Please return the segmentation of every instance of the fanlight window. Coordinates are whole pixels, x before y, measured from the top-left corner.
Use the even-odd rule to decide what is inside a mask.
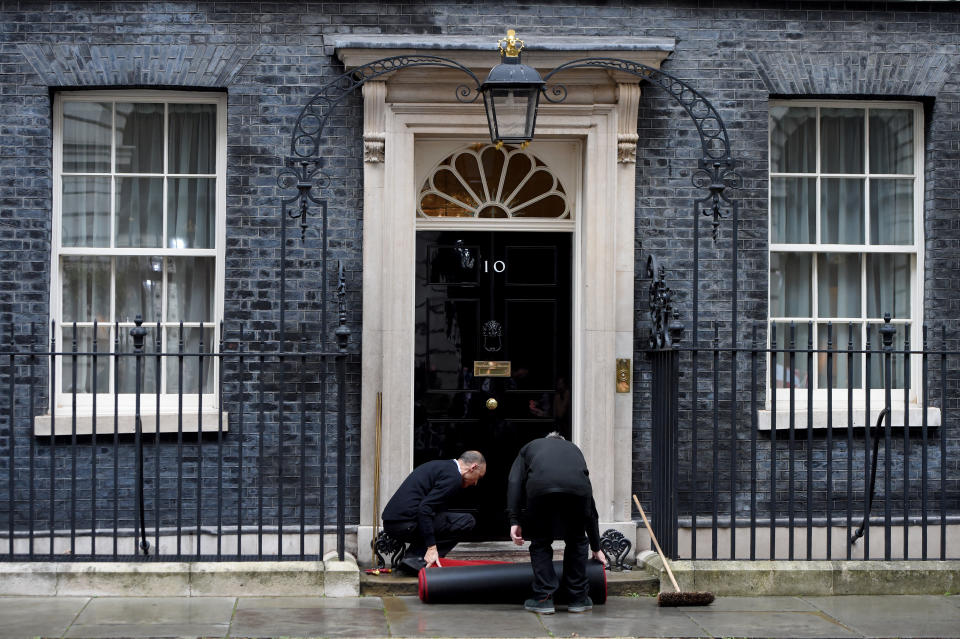
[[[544,162],[516,146],[506,145],[499,146],[477,144],[452,154],[438,164],[425,181],[419,193],[418,216],[432,218],[467,217],[486,218],[570,218],[570,209],[567,194],[559,179]]]

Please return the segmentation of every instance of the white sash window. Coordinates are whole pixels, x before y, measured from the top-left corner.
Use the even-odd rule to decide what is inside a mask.
[[[918,348],[921,340],[923,251],[922,200],[923,178],[922,148],[923,110],[915,103],[779,101],[770,103],[770,168],[769,209],[770,225],[769,319],[771,347],[782,348],[799,348],[827,349],[828,327],[832,322],[832,349],[864,350],[868,340],[872,350],[883,348],[878,329],[888,312],[896,329],[893,349],[902,349],[908,335],[912,348]],[[799,352],[791,369],[787,353],[777,354],[772,360],[778,402],[786,399],[792,385],[797,402],[806,402],[808,389],[812,384],[816,400],[825,400],[828,389],[828,359],[822,352],[814,355],[812,367],[808,367],[806,353]],[[832,363],[832,386],[835,402],[846,402],[848,383],[861,401],[867,391],[883,394],[883,357],[874,354],[870,362],[870,389],[867,389],[866,356],[858,352],[849,364],[846,354],[835,354]],[[893,357],[892,383],[902,404],[905,380],[903,355]],[[912,386],[918,387],[919,369],[911,373]]]
[[[215,351],[223,305],[223,262],[226,146],[226,99],[219,93],[145,91],[58,93],[54,103],[54,195],[51,309],[58,352],[98,353],[133,352],[130,330],[139,314],[147,331],[141,392],[154,396],[159,392],[165,405],[174,405],[179,392],[196,408],[198,394],[212,402],[215,393],[216,363],[213,358],[185,357],[182,369],[177,357],[151,358],[156,351],[197,353]],[[87,354],[60,358],[53,389],[58,406],[70,408],[75,390],[79,407],[91,404],[93,393],[99,394],[97,414],[112,410],[114,392],[120,395],[121,408],[131,404],[135,390],[134,358],[93,357]]]

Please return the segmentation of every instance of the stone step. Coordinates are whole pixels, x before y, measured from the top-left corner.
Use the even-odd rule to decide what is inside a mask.
[[[418,585],[417,578],[403,573],[393,572],[389,574],[373,575],[361,572],[360,579],[360,595],[365,596],[418,596]],[[608,596],[649,596],[656,595],[659,591],[659,580],[643,570],[636,568],[632,571],[607,572],[607,590]]]

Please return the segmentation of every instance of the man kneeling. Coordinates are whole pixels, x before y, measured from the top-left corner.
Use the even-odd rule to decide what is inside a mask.
[[[394,538],[410,544],[399,568],[409,573],[417,574],[421,568],[435,564],[438,558],[444,556],[456,545],[458,538],[475,527],[475,518],[470,513],[454,513],[447,510],[449,502],[462,489],[475,485],[485,475],[486,465],[484,456],[478,451],[471,450],[465,452],[457,459],[434,460],[418,466],[402,483],[384,509],[382,517],[384,531]]]

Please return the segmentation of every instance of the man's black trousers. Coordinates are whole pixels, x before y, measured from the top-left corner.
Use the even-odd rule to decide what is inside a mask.
[[[442,558],[456,545],[463,533],[473,530],[476,524],[474,516],[468,513],[448,512],[444,511],[436,514],[433,521],[434,531],[437,544],[438,553]],[[406,556],[422,559],[426,551],[426,544],[417,521],[383,521],[383,528],[390,536],[410,544],[406,552]]]
[[[588,595],[589,585],[586,573],[589,544],[586,537],[587,513],[590,498],[560,493],[554,493],[530,499],[522,525],[522,536],[530,541],[529,549],[534,579],[532,589],[534,597],[539,600],[552,596],[560,589],[566,592],[569,601],[580,601]],[[552,541],[556,539],[562,539],[565,543],[563,562],[563,584],[558,578],[554,569]]]

